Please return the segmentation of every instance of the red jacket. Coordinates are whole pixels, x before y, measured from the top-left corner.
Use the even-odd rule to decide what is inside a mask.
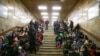
[[[90,56],[95,56],[95,49],[92,49],[90,52]]]
[[[41,19],[41,23],[43,27],[45,23],[44,19]]]
[[[37,39],[38,42],[42,43],[42,39],[43,38],[39,37]]]

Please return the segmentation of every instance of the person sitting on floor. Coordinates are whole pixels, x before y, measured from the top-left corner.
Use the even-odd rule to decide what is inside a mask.
[[[18,49],[19,55],[17,56],[26,56],[26,52],[23,50],[21,46],[19,46]]]
[[[69,54],[69,50],[72,50],[71,43],[70,39],[69,41],[68,39],[67,41],[64,45],[63,50],[64,56],[68,55]]]
[[[62,43],[62,41],[61,37],[57,36],[56,39],[56,47],[60,46],[58,47],[60,47]]]

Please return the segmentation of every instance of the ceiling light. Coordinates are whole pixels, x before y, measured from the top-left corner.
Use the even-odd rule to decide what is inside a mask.
[[[41,10],[47,10],[47,6],[38,6],[38,9]]]
[[[52,10],[61,10],[61,6],[54,6],[53,5]]]
[[[41,12],[41,15],[48,15],[48,13],[46,12]]]
[[[10,6],[7,7],[10,9],[14,9],[14,7]]]
[[[55,15],[53,16],[58,15],[60,14],[57,12],[53,12],[52,15]]]
[[[58,16],[54,16],[51,18],[56,19],[58,18]]]
[[[41,18],[45,19],[50,18],[48,16],[44,16]]]
[[[62,2],[64,2],[64,0],[59,0]]]

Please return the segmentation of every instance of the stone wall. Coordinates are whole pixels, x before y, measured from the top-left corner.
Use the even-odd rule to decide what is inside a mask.
[[[82,5],[81,2],[75,7],[76,9],[70,14],[70,16],[69,16],[69,20],[71,20],[74,21],[74,23],[76,23],[76,24],[79,23],[81,26],[90,32],[96,35],[97,36],[99,37],[100,36],[100,25],[99,24],[100,24],[100,16],[94,17],[95,18],[89,19],[89,16],[88,13],[89,13],[89,9],[94,6],[94,5],[98,3],[97,1],[94,0],[91,0],[91,1],[88,0],[82,4]],[[78,12],[79,10],[82,10],[82,12]],[[77,19],[74,19],[75,17],[77,17]],[[74,14],[74,16],[73,17],[71,17]],[[81,18],[79,14],[81,14]],[[79,7],[78,5],[80,5]],[[96,12],[93,12],[96,13]],[[93,1],[91,2],[91,1]],[[100,5],[99,6],[100,7]],[[79,8],[77,9],[77,8]],[[76,12],[74,13],[74,12]],[[99,4],[100,4],[100,3]],[[100,10],[100,9],[99,10]],[[99,14],[100,14],[100,13]],[[71,18],[70,17],[71,17]],[[75,21],[74,20],[75,20]]]
[[[95,17],[97,18],[94,18],[85,22],[81,23],[81,26],[90,32],[99,37],[100,35],[100,17]]]
[[[15,15],[15,8],[19,8],[20,12],[21,11],[25,10],[23,9],[27,10],[23,5],[15,0],[0,0],[0,4],[1,4],[7,7],[8,9],[8,17],[7,18],[1,17],[0,18],[0,32],[4,31],[13,27],[18,26],[22,26],[26,24],[28,23],[23,23],[21,22],[21,18],[20,18],[16,16]],[[30,14],[29,10],[27,14],[31,15],[31,12]],[[29,16],[32,17],[34,16]],[[10,7],[10,8],[9,9],[9,7]],[[29,17],[28,16],[28,18],[29,18]]]
[[[89,19],[89,16],[88,13],[89,13],[89,9],[92,7],[96,4],[99,3],[99,7],[100,7],[100,3],[94,0],[93,1],[91,0],[92,2],[90,2],[88,1],[86,4],[84,3],[84,4],[80,5],[80,3],[78,5],[80,5],[80,6],[76,6],[77,9],[75,10],[70,15],[68,20],[71,20],[74,21],[74,23],[76,23],[76,24],[79,23],[81,27],[88,31],[89,32],[98,37],[98,38],[100,38],[100,8],[99,8],[99,15],[93,18]],[[98,41],[91,36],[89,36],[86,32],[85,34],[88,35],[89,38],[95,43],[96,43],[98,47],[100,47],[100,41]],[[80,12],[78,13],[79,10],[82,9],[82,12]],[[80,17],[80,18],[74,19],[74,17]],[[73,13],[75,14],[75,16],[71,17],[73,15]],[[94,15],[95,13],[98,13],[94,11]],[[81,14],[81,18],[79,14]],[[77,16],[77,15],[79,15]],[[74,13],[75,12],[75,13]],[[74,20],[75,20],[75,21]]]

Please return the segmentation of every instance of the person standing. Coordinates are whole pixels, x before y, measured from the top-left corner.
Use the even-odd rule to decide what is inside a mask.
[[[70,20],[70,28],[72,32],[73,29],[73,21]]]
[[[60,23],[57,21],[55,21],[54,24],[54,33],[57,34],[58,34],[58,30],[60,29]]]
[[[42,26],[43,28],[45,24],[45,23],[44,19],[41,19],[40,22]]]
[[[36,39],[36,28],[35,30],[34,25],[30,25],[28,34],[30,38],[29,37],[30,48],[29,49],[32,54],[33,50],[36,54],[36,49],[35,45]]]
[[[45,26],[46,28],[44,29],[48,30],[48,26],[49,22],[47,19],[45,22]]]

